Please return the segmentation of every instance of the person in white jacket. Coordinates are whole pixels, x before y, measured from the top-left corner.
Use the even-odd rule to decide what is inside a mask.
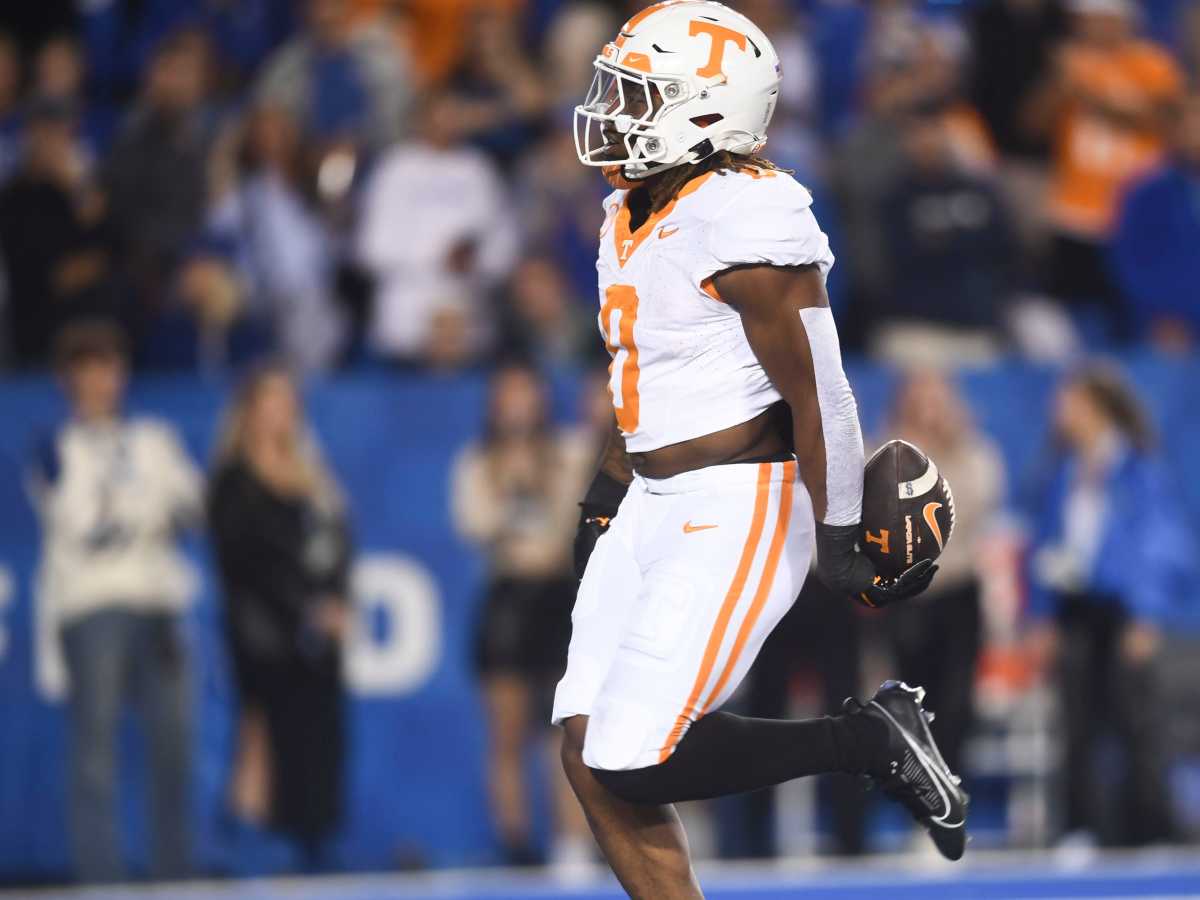
[[[462,353],[468,357],[480,353],[489,342],[491,329],[486,294],[508,274],[517,257],[518,235],[511,200],[493,163],[480,151],[464,144],[459,133],[457,106],[447,95],[434,93],[423,100],[416,140],[397,144],[384,154],[367,182],[355,246],[356,258],[376,284],[367,335],[374,354],[396,363],[414,365],[438,364],[446,330],[461,330]]]
[[[69,820],[76,872],[82,881],[114,881],[126,877],[119,841],[116,736],[125,702],[136,702],[149,744],[151,867],[153,877],[180,877],[189,870],[189,759],[191,712],[188,657],[181,635],[181,618],[191,593],[189,569],[175,547],[178,528],[200,516],[201,478],[172,428],[164,422],[121,416],[127,373],[124,338],[116,327],[99,321],[68,325],[57,341],[57,365],[70,406],[70,418],[41,444],[35,459],[31,488],[44,530],[38,594],[38,619],[57,633],[65,662],[70,732]]]

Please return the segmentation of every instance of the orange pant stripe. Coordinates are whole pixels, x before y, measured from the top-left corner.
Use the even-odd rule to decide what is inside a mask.
[[[764,530],[770,485],[771,463],[759,463],[755,503],[750,530],[742,551],[735,573],[709,637],[698,674],[686,704],[678,716],[659,755],[660,764],[668,759],[681,738],[687,725],[691,721],[701,694],[712,672],[734,610],[742,594]]]
[[[781,555],[785,546],[792,503],[793,487],[796,475],[796,462],[791,461],[784,463],[784,476],[780,492],[780,503],[774,531],[761,577],[750,607],[738,631],[735,641],[725,665],[717,682],[704,705],[700,709],[698,715],[703,716],[723,690],[729,679],[769,596]]]

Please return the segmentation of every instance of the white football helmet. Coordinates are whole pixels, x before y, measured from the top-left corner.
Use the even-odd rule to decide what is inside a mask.
[[[575,139],[578,156],[585,165],[622,169],[625,178],[636,179],[682,164],[697,162],[720,150],[749,154],[762,148],[779,93],[781,74],[779,57],[765,34],[742,14],[710,0],[666,0],[643,9],[623,25],[616,39],[604,47],[594,63],[597,71],[585,102],[575,108]]]

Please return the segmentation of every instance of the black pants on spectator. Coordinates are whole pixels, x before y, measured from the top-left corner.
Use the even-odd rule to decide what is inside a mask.
[[[1085,240],[1074,236],[1058,234],[1051,241],[1047,287],[1052,296],[1072,307],[1091,307],[1105,315],[1111,336],[1118,337],[1124,333],[1125,313],[1120,291],[1111,272],[1108,244]]]
[[[1154,662],[1133,666],[1121,659],[1119,639],[1129,619],[1121,605],[1106,598],[1074,596],[1063,601],[1059,618],[1062,637],[1059,661],[1060,697],[1066,740],[1064,771],[1066,792],[1065,831],[1087,830],[1110,846],[1135,846],[1170,839],[1175,836],[1166,783],[1168,764],[1164,747],[1165,725],[1161,690]],[[1121,772],[1117,778],[1097,777],[1097,753],[1108,735],[1115,737],[1120,750]]]
[[[742,688],[727,709],[753,717],[775,719],[787,717],[790,684],[798,672],[814,672],[820,677],[822,714],[838,714],[844,699],[859,692],[860,635],[857,611],[851,600],[831,594],[814,576],[809,576],[797,601],[767,639]],[[768,858],[778,855],[775,837],[775,788],[716,800],[719,851],[723,857]],[[831,813],[836,852],[857,855],[865,850],[865,819],[869,798],[859,780],[847,775],[822,776],[817,787],[823,807]]]
[[[888,609],[886,624],[895,659],[896,675],[911,685],[924,687],[928,695],[923,706],[937,714],[931,729],[947,763],[954,772],[961,773],[965,740],[972,724],[974,679],[981,641],[980,591],[978,581],[972,580],[939,588],[935,581],[936,592]]]

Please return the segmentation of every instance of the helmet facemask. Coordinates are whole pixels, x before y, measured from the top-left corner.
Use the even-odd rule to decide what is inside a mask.
[[[602,167],[622,167],[628,178],[643,178],[655,170],[688,161],[691,155],[685,152],[679,159],[669,159],[667,141],[656,129],[664,114],[688,99],[688,85],[684,79],[670,76],[655,76],[599,59],[595,63],[596,73],[584,103],[575,108],[574,134],[578,158],[586,165]]]

